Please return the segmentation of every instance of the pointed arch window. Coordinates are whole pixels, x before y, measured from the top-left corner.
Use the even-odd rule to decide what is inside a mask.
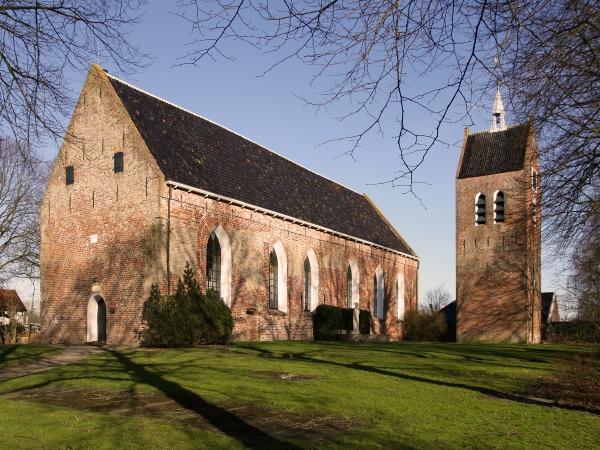
[[[505,221],[505,197],[503,191],[496,191],[494,198],[494,223],[501,223]]]
[[[405,305],[405,298],[404,291],[405,289],[403,272],[399,272],[397,276],[397,317],[400,321],[404,319]]]
[[[378,266],[375,273],[374,278],[374,299],[375,313],[378,318],[384,318],[384,274],[381,266]]]
[[[221,247],[218,239],[215,233],[213,231],[208,239],[207,248],[206,272],[207,290],[211,290],[215,292],[220,296],[221,294]]]
[[[482,225],[486,223],[486,196],[482,193],[477,193],[475,201],[475,221],[476,225]]]
[[[355,304],[359,304],[359,296],[360,292],[359,285],[359,272],[358,265],[356,261],[352,260],[348,266],[347,271],[347,308],[354,308]]]
[[[278,309],[278,272],[279,270],[277,256],[274,248],[270,253],[269,266],[269,309]]]
[[[352,273],[351,268],[352,267],[348,266],[347,271],[347,304],[350,309],[352,306]]]
[[[378,288],[377,277],[375,274],[373,277],[373,299],[374,309],[377,316],[379,316],[378,292]]]
[[[304,259],[304,285],[303,306],[304,311],[310,311],[311,307],[311,267],[310,262],[308,256]]]

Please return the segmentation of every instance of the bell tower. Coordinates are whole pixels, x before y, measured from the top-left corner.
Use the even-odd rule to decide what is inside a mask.
[[[456,176],[456,259],[457,341],[539,342],[541,338],[541,244],[539,202],[540,197],[539,166],[534,128],[531,122],[507,127],[501,94],[498,86],[492,110],[492,122],[489,130],[472,133],[466,128]]]

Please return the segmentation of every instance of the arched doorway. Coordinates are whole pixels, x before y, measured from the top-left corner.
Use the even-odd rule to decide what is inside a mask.
[[[94,295],[88,300],[87,315],[87,342],[106,342],[106,303],[100,295]]]
[[[101,297],[97,297],[98,308],[97,317],[97,328],[98,332],[97,341],[106,342],[106,306],[104,301]]]

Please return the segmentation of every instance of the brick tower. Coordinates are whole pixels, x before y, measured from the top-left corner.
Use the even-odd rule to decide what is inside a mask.
[[[539,167],[534,129],[531,123],[506,127],[502,100],[498,88],[492,112],[492,125],[489,130],[473,133],[466,129],[456,179],[456,255],[457,341],[492,341],[540,343],[541,298],[541,243],[539,205],[540,196]]]

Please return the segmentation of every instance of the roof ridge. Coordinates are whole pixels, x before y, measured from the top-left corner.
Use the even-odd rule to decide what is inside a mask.
[[[363,194],[345,185],[319,173],[299,163],[294,161],[264,145],[260,144],[253,140],[221,124],[201,115],[147,91],[117,77],[103,70],[107,76],[136,90],[167,104],[187,113],[213,124],[250,142],[306,170],[313,173],[318,176],[329,181],[362,197]]]
[[[502,130],[495,131],[491,131],[488,129],[481,130],[472,132],[469,133],[469,137],[474,135],[487,133],[488,134],[495,134],[499,133],[504,132],[517,127],[528,126],[530,122],[524,122],[526,123],[515,124],[506,126],[506,128]]]

